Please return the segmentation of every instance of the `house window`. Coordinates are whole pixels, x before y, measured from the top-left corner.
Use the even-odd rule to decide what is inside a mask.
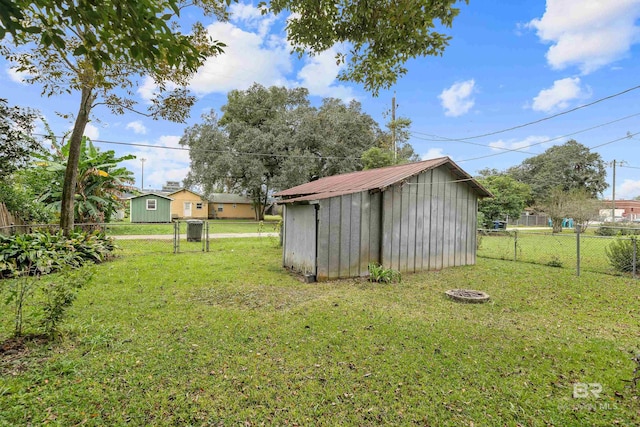
[[[196,203],[196,209],[202,209],[203,207],[203,203]]]
[[[156,210],[157,208],[157,200],[155,199],[147,199],[146,202],[146,209],[149,210]]]
[[[219,212],[223,212],[223,206],[225,205],[221,204],[218,204],[217,211]]]

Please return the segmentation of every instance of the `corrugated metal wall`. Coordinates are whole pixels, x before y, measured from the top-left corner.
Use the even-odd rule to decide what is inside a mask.
[[[340,278],[364,276],[368,274],[368,262],[379,259],[380,238],[380,209],[381,193],[363,192],[320,200],[319,207],[318,235],[317,279],[321,281]]]
[[[383,204],[382,265],[404,272],[414,272],[426,270],[436,270],[447,267],[471,264],[475,264],[476,235],[477,196],[469,186],[463,182],[455,182],[458,178],[443,166],[412,178],[401,186],[397,185],[384,191]]]
[[[283,265],[286,267],[302,273],[310,273],[315,274],[316,268],[316,209],[317,205],[287,205],[284,210]]]
[[[477,194],[464,182],[458,182],[458,177],[450,172],[445,165],[414,177],[403,184],[391,187],[382,192],[371,193],[367,191],[320,200],[318,205],[317,232],[310,218],[312,210],[315,218],[315,205],[286,205],[284,230],[285,234],[283,261],[285,266],[306,272],[314,256],[316,264],[316,276],[319,281],[368,275],[368,263],[374,261],[404,273],[441,269],[447,267],[474,264],[476,259],[476,238]]]

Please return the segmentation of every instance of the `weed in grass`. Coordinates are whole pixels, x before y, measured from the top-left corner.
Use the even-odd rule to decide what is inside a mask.
[[[368,266],[369,276],[369,281],[374,282],[380,283],[384,283],[401,282],[401,274],[396,270],[390,268],[386,268],[378,263],[371,262]]]
[[[550,267],[558,268],[562,268],[564,264],[563,263],[558,256],[552,256],[552,259],[545,264],[546,265]]]

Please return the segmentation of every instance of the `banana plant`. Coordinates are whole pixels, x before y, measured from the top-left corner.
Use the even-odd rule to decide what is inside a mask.
[[[78,177],[75,194],[74,212],[76,223],[97,223],[108,222],[120,206],[120,199],[123,193],[130,189],[134,179],[134,173],[119,165],[122,161],[135,159],[135,155],[116,156],[114,151],[101,151],[85,136],[82,141],[80,158],[78,166]],[[49,174],[51,186],[41,195],[39,199],[58,212],[60,211],[64,178],[69,149],[69,143],[60,146],[53,144],[51,152],[38,156],[35,166],[41,168],[43,172]]]

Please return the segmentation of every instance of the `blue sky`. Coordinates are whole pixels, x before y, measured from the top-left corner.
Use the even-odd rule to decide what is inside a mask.
[[[390,91],[382,91],[375,99],[359,85],[337,81],[335,77],[339,71],[333,56],[343,47],[338,46],[316,57],[299,59],[290,54],[283,28],[285,16],[262,16],[250,1],[233,6],[230,22],[203,21],[211,35],[227,44],[226,53],[207,62],[192,80],[190,87],[199,98],[186,125],[148,119],[132,113],[121,116],[113,115],[106,109],[97,108],[86,133],[91,139],[153,145],[156,149],[98,143],[99,147],[146,158],[144,176],[145,188],[159,188],[167,180],[182,180],[189,169],[188,153],[159,147],[175,147],[186,126],[198,122],[201,113],[224,106],[227,92],[233,89],[245,89],[255,82],[265,85],[303,86],[309,89],[313,104],[319,104],[323,97],[356,99],[362,103],[363,110],[383,125],[395,90],[399,107],[397,113],[412,120],[410,143],[423,158],[448,155],[472,175],[486,167],[504,169],[571,137],[589,147],[607,144],[593,149],[606,161],[625,161],[617,170],[616,198],[630,198],[640,195],[640,135],[606,144],[611,141],[640,132],[640,88],[585,108],[528,126],[483,137],[478,136],[542,119],[640,85],[640,0],[522,0],[515,2],[492,0],[471,0],[469,5],[460,2],[461,12],[452,29],[445,31],[453,37],[443,56],[414,59],[407,63],[408,72]],[[36,108],[44,114],[55,132],[60,135],[70,129],[72,123],[55,114],[76,113],[80,94],[43,98],[39,87],[26,85],[5,60],[0,62],[0,96],[7,98],[11,104]],[[151,78],[138,80],[137,95],[143,107],[155,87]],[[140,182],[141,161],[133,160],[128,165]],[[607,180],[611,185],[612,175],[609,167]],[[611,197],[611,187],[603,195]]]

